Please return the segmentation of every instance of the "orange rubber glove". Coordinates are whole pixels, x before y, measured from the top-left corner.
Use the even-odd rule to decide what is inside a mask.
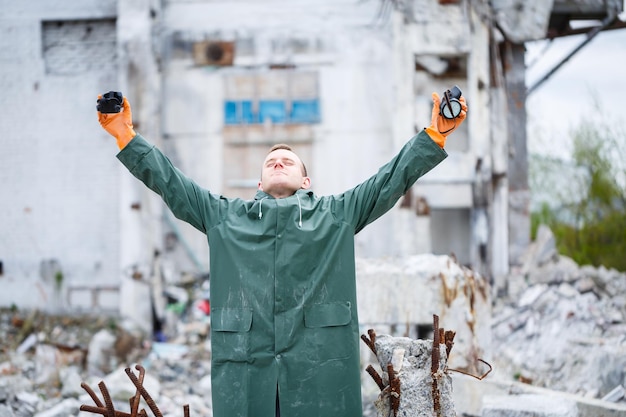
[[[136,135],[132,122],[132,114],[130,105],[126,97],[124,97],[122,111],[119,113],[102,113],[98,111],[98,120],[101,126],[111,135],[116,138],[119,149],[123,149]],[[102,99],[102,95],[98,95],[98,99]]]
[[[433,104],[431,120],[431,125],[425,129],[428,135],[442,148],[444,147],[447,136],[455,130],[466,118],[468,110],[465,99],[462,95],[459,100],[462,109],[460,115],[453,119],[448,119],[440,115],[440,96],[435,92],[432,94]]]

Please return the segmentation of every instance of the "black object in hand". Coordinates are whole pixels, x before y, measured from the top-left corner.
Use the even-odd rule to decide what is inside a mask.
[[[458,117],[461,112],[462,108],[461,104],[459,100],[462,94],[462,92],[459,87],[455,85],[452,89],[446,90],[441,98],[440,109],[440,113],[444,118],[451,119]]]
[[[123,96],[121,92],[110,91],[106,93],[101,97],[97,101],[97,110],[102,113],[119,113],[122,109],[123,100]]]

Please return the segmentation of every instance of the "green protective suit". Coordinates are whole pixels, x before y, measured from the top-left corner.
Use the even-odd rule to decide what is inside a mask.
[[[362,417],[360,365],[355,270],[354,235],[390,209],[415,181],[448,156],[423,130],[405,145],[399,153],[368,180],[341,194],[319,197],[309,190],[299,190],[289,198],[277,199],[259,190],[253,200],[231,199],[206,191],[179,171],[160,151],[138,135],[117,155],[135,177],[161,196],[176,217],[191,224],[206,235],[210,246],[212,376],[213,417],[274,417],[277,391],[279,391],[281,417]]]

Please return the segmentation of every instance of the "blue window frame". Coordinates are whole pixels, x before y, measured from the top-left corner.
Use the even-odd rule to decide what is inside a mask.
[[[225,124],[229,125],[234,124],[239,124],[240,120],[238,108],[238,102],[234,101],[230,101],[226,100],[224,106]]]
[[[292,103],[292,110],[290,119],[292,123],[318,123],[320,119],[319,99],[311,99],[309,100],[294,100]]]
[[[239,100],[241,101],[226,100],[224,103],[224,110],[225,124],[230,125],[258,123],[257,115],[253,112],[252,100]]]
[[[283,100],[259,100],[259,115],[258,119],[261,124],[267,119],[271,119],[273,123],[287,123],[286,102]]]
[[[321,119],[320,114],[320,110],[319,99],[301,99],[291,101],[291,113],[287,112],[287,100],[258,100],[258,112],[253,111],[253,100],[226,100],[224,104],[225,125],[253,124],[262,123],[266,120],[270,120],[274,123],[296,124],[319,123]]]

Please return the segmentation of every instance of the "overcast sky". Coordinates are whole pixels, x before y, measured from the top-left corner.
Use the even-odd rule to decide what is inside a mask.
[[[532,152],[540,149],[556,156],[570,155],[567,140],[570,130],[578,124],[579,120],[594,110],[593,100],[597,99],[604,110],[608,112],[626,126],[626,29],[618,29],[600,33],[572,57],[555,73],[528,97],[527,103],[529,148]],[[546,48],[547,42],[537,42],[527,45],[526,61],[532,66],[527,71],[527,85],[531,86],[586,39],[586,35],[578,35],[555,40]],[[626,21],[626,16],[622,14],[621,19]]]

